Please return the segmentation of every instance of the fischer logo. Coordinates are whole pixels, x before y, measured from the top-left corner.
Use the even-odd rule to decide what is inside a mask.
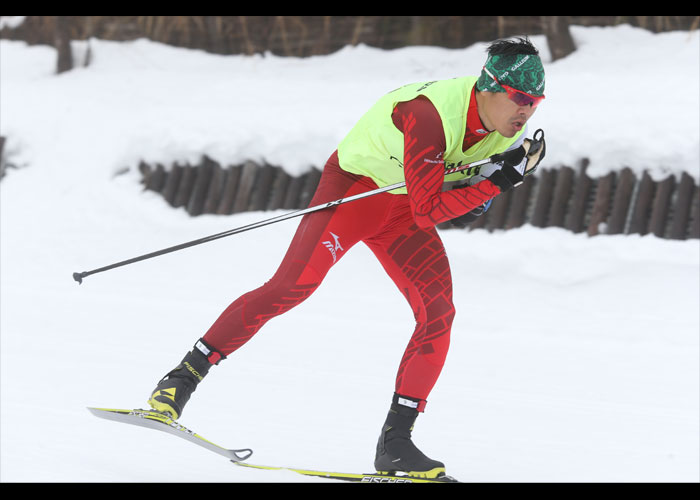
[[[331,254],[333,259],[333,263],[335,263],[337,259],[337,250],[343,251],[344,250],[340,244],[338,236],[331,232],[329,232],[333,239],[333,243],[329,240],[322,242],[323,245],[328,249]]]
[[[394,477],[387,477],[365,476],[361,478],[361,482],[366,483],[413,483],[412,479],[406,479]]]

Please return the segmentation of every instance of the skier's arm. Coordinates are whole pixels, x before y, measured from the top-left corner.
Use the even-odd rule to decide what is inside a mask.
[[[429,227],[461,216],[480,206],[500,193],[499,187],[488,179],[475,185],[442,192],[444,177],[444,163],[443,156],[446,146],[441,119],[432,103],[426,98],[420,97],[411,101],[398,104],[392,116],[394,123],[404,134],[404,172],[410,205],[416,223],[421,227]]]

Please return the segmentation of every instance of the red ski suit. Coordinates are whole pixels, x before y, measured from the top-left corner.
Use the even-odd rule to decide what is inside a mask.
[[[455,310],[452,300],[452,282],[449,262],[435,225],[467,213],[500,193],[497,185],[485,180],[473,186],[442,192],[444,169],[442,158],[446,145],[439,113],[428,99],[419,97],[396,106],[392,116],[394,124],[404,135],[404,169],[408,195],[383,193],[309,214],[303,217],[283,261],[272,278],[262,286],[239,297],[220,316],[204,336],[205,341],[226,356],[241,347],[269,320],[300,304],[316,290],[329,270],[355,244],[361,241],[368,246],[408,301],[414,313],[416,325],[399,366],[395,386],[395,393],[419,400],[421,410],[442,369],[449,346],[450,332]],[[372,179],[343,171],[335,151],[325,166],[311,205],[321,204],[378,188]],[[463,149],[470,147],[487,133],[480,121],[476,107],[476,100],[472,94]]]

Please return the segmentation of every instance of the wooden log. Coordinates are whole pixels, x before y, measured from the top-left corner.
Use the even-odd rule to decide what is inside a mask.
[[[596,194],[587,231],[588,236],[593,236],[599,234],[601,229],[601,224],[604,224],[608,218],[611,202],[612,191],[616,173],[612,172],[607,175],[597,180]]]
[[[649,231],[658,237],[664,237],[665,231],[670,205],[671,197],[676,183],[675,176],[670,176],[658,184],[654,198],[649,225]]]
[[[167,177],[167,172],[162,164],[157,164],[155,170],[152,174],[151,178],[147,187],[157,192],[161,192],[164,188]]]
[[[514,189],[510,202],[510,206],[505,221],[505,229],[510,229],[520,227],[526,222],[528,203],[534,187],[536,183],[536,178],[532,175],[526,177],[524,183],[516,189]]]
[[[691,211],[693,215],[689,230],[689,238],[693,238],[695,239],[700,238],[700,188],[696,188],[694,191],[693,201],[692,204],[695,207]]]
[[[607,223],[606,234],[620,234],[624,232],[632,196],[637,180],[635,175],[629,168],[625,168],[619,173],[617,185],[614,192],[611,211]]]
[[[159,192],[163,189],[167,175],[163,166],[158,163],[155,168],[140,160],[138,169],[142,176],[142,181],[140,182],[144,185],[144,189],[152,191]]]
[[[676,200],[674,206],[670,230],[669,238],[673,239],[682,240],[686,239],[688,231],[688,223],[690,219],[690,212],[695,186],[694,179],[689,174],[683,172],[678,186]]]
[[[574,187],[571,202],[571,206],[567,214],[565,221],[565,228],[575,233],[579,233],[583,231],[585,226],[585,219],[588,202],[593,184],[592,180],[586,173],[587,168],[590,163],[588,159],[583,159],[579,165],[578,174],[574,182]]]
[[[169,203],[173,207],[175,203],[175,199],[182,176],[183,168],[175,163],[167,174],[166,182],[163,189],[162,194],[168,204]]]
[[[649,217],[656,187],[656,185],[653,181],[648,173],[645,171],[637,188],[637,193],[633,202],[632,213],[629,227],[627,231],[628,234],[637,234],[644,235],[648,233],[649,221]]]
[[[549,210],[551,203],[553,190],[556,177],[556,171],[551,169],[549,170],[540,170],[538,176],[538,189],[537,189],[534,209],[531,221],[531,224],[536,227],[546,227],[547,223]]]
[[[212,175],[203,209],[203,213],[210,214],[215,214],[223,196],[227,178],[227,171],[218,162],[208,159],[212,164]]]
[[[250,160],[243,165],[236,193],[236,197],[233,206],[233,213],[238,213],[248,211],[252,190],[258,170],[258,166]]]
[[[182,177],[180,180],[173,204],[176,208],[181,207],[186,207],[188,201],[190,197],[197,175],[197,170],[187,163],[182,170]]]
[[[291,178],[282,168],[278,168],[272,186],[272,190],[268,205],[268,210],[276,210],[283,207],[287,188]]]
[[[303,175],[296,177],[292,177],[288,185],[283,204],[282,208],[287,209],[299,209],[299,200],[301,191],[304,181]]]
[[[553,189],[551,206],[549,211],[548,226],[564,227],[567,208],[571,195],[572,187],[575,174],[573,169],[569,167],[561,167],[558,172]]]
[[[271,194],[276,171],[275,167],[268,164],[266,164],[261,167],[254,184],[251,195],[250,209],[253,211],[263,211],[267,209],[267,205]]]
[[[486,227],[489,231],[493,231],[497,229],[503,229],[504,227],[509,204],[514,188],[495,197],[488,211],[482,217],[486,217]]]
[[[206,156],[201,159],[199,166],[194,167],[196,174],[189,200],[187,202],[186,209],[189,214],[193,216],[201,215],[204,210],[204,206],[209,190],[209,186],[211,182],[214,169],[213,164]]]
[[[221,200],[215,213],[222,215],[229,215],[233,213],[233,207],[237,191],[238,183],[242,167],[238,165],[229,166],[226,181]]]
[[[137,167],[142,176],[141,182],[144,186],[144,189],[148,189],[148,182],[153,170],[148,164],[143,161],[140,161],[138,167]]]

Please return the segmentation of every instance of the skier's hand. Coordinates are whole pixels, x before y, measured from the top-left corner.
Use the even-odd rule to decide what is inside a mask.
[[[525,139],[520,147],[494,156],[492,158],[492,166],[488,166],[482,170],[481,174],[498,186],[502,193],[522,184],[524,177],[533,173],[545,155],[546,150],[543,129],[538,129],[535,133],[532,139]]]
[[[526,156],[527,162],[525,167],[524,176],[530,175],[534,172],[541,161],[545,157],[546,149],[546,144],[544,138],[544,133],[542,129],[538,129],[533,136],[533,140],[527,139],[523,142],[529,142],[529,147]],[[538,139],[538,132],[540,137]]]

